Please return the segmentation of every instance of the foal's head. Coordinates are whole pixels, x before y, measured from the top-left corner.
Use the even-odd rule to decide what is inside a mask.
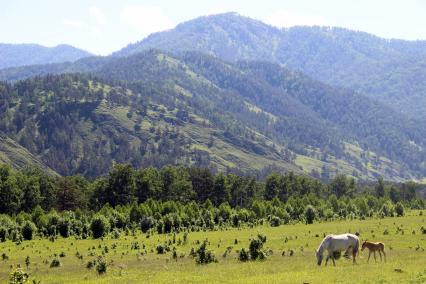
[[[367,244],[367,241],[364,241],[362,245],[361,250],[362,252],[364,250]]]

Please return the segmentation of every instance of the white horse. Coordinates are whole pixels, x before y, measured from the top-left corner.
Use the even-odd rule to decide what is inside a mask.
[[[331,258],[335,267],[336,263],[335,265],[334,252],[340,252],[345,251],[348,255],[350,250],[352,250],[353,259],[353,263],[357,263],[355,257],[359,250],[359,246],[360,242],[358,236],[352,234],[346,233],[348,234],[334,235],[328,235],[324,238],[316,252],[316,256],[318,265],[321,265],[323,258],[323,254],[326,249],[328,253],[325,264],[326,266],[328,261]]]

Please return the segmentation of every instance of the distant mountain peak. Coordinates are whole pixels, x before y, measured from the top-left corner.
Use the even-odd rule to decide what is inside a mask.
[[[18,44],[12,44],[0,43],[0,69],[39,64],[45,64],[67,62],[73,62],[85,57],[91,56],[92,54],[86,51],[77,48],[67,44],[62,44],[52,47],[48,47],[37,44],[30,43]]]

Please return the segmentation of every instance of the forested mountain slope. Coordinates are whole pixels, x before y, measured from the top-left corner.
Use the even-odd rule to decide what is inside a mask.
[[[83,59],[73,64],[62,64],[56,72],[89,72],[94,75],[67,75],[36,77],[12,84],[4,82],[1,95],[7,103],[1,114],[0,129],[62,175],[80,173],[90,176],[106,173],[113,162],[129,162],[136,166],[178,164],[208,166],[219,169],[258,174],[272,168],[308,173],[326,178],[337,173],[343,173],[366,179],[373,179],[380,175],[393,180],[425,176],[423,143],[424,129],[416,127],[415,123],[385,106],[353,92],[329,86],[272,63],[243,61],[235,63],[224,62],[214,57],[194,52],[186,52],[176,57],[154,49],[128,57]]]
[[[411,41],[383,39],[363,32],[358,32],[340,28],[318,27],[295,27],[287,29],[278,29],[256,20],[240,16],[234,13],[227,13],[212,16],[202,17],[180,24],[173,30],[153,34],[138,43],[132,44],[115,53],[114,56],[127,56],[151,48],[157,48],[177,53],[193,50],[211,54],[228,61],[249,60],[263,60],[280,63],[291,69],[300,71],[314,78],[333,85],[343,86],[368,95],[385,103],[397,110],[413,116],[425,118],[426,102],[426,41]]]
[[[29,65],[54,63],[63,62],[72,62],[85,57],[92,56],[89,52],[79,49],[69,45],[60,45],[53,47],[47,47],[35,44],[4,44],[0,43],[0,69],[11,67],[25,66]]]

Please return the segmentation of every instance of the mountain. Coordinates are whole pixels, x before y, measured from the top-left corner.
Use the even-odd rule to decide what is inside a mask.
[[[45,64],[63,62],[72,62],[85,57],[92,56],[89,52],[67,45],[60,45],[53,47],[47,47],[35,44],[0,44],[0,69],[11,67],[26,66],[28,65]]]
[[[342,173],[365,179],[374,179],[380,175],[393,181],[425,176],[424,151],[426,130],[410,119],[388,107],[369,98],[345,89],[333,87],[277,64],[264,61],[249,61],[227,62],[206,54],[195,52],[186,52],[176,55],[156,50],[148,50],[128,57],[93,57],[70,63],[53,65],[58,73],[77,72],[81,74],[70,74],[38,76],[11,84],[3,82],[0,86],[0,96],[5,103],[0,111],[0,130],[60,174],[81,174],[92,176],[106,173],[113,162],[129,162],[135,166],[178,164],[206,166],[216,169],[259,175],[269,170],[303,172],[325,178]]]
[[[320,81],[336,86],[342,86],[370,96],[410,116],[426,118],[426,41],[411,41],[383,39],[366,33],[341,28],[319,27],[295,27],[287,29],[279,29],[234,13],[226,13],[217,15],[202,17],[177,25],[175,29],[150,35],[142,41],[132,44],[113,54],[115,56],[127,56],[147,49],[156,48],[177,54],[190,50],[211,54],[227,61],[250,60],[262,60],[279,63],[291,69],[300,71]]]

